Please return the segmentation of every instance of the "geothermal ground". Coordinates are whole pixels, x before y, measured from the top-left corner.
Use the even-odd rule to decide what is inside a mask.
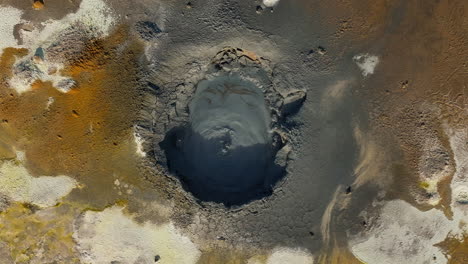
[[[468,263],[468,0],[329,0],[184,0],[0,0],[0,263],[63,263],[130,264],[134,263],[199,264],[309,264],[318,263],[417,264]]]

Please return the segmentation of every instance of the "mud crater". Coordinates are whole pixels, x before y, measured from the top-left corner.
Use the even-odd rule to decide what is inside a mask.
[[[285,125],[287,116],[292,115],[299,110],[306,96],[305,92],[296,90],[283,95],[275,89],[271,81],[271,72],[265,60],[252,53],[237,48],[225,48],[215,56],[198,82],[192,86],[186,84],[176,90],[178,100],[172,104],[178,118],[168,124],[164,139],[157,146],[164,154],[166,162],[164,165],[168,173],[178,178],[186,191],[190,192],[198,201],[221,203],[226,206],[241,205],[271,195],[275,186],[286,174],[291,151],[289,134]]]

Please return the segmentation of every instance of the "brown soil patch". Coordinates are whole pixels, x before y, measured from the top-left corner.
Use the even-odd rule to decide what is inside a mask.
[[[450,258],[448,262],[446,263],[451,264],[463,264],[468,263],[468,236],[465,235],[461,240],[452,237],[448,237],[442,242],[436,245],[443,249],[446,256]]]
[[[466,124],[468,119],[463,110],[468,108],[467,101],[468,88],[464,82],[468,77],[466,65],[467,50],[463,48],[467,40],[468,32],[468,19],[463,14],[468,12],[468,3],[464,1],[441,1],[428,3],[415,0],[406,2],[403,15],[397,21],[389,22],[394,24],[392,30],[388,30],[381,36],[386,40],[380,55],[381,61],[375,74],[369,78],[364,94],[369,100],[369,111],[371,119],[371,127],[384,138],[392,138],[401,149],[401,160],[395,161],[405,167],[394,171],[394,185],[391,198],[402,198],[420,209],[426,209],[416,203],[412,194],[424,195],[418,177],[419,156],[421,156],[424,140],[429,137],[439,138],[446,149],[450,149],[441,126],[445,122],[454,125]],[[438,206],[450,217],[450,191],[441,186],[442,203]],[[449,179],[443,182],[449,183]]]

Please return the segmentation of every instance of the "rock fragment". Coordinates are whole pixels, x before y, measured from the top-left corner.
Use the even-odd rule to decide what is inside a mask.
[[[294,114],[298,112],[306,98],[306,92],[299,90],[291,92],[284,97],[283,104],[281,110],[283,116],[286,116]]]
[[[138,21],[135,26],[138,33],[140,37],[144,40],[149,41],[156,38],[162,31],[158,26],[156,23],[149,21]]]
[[[278,165],[284,168],[285,167],[287,166],[288,158],[289,160],[289,155],[292,150],[291,146],[288,144],[287,144],[278,151],[276,155],[275,162]]]

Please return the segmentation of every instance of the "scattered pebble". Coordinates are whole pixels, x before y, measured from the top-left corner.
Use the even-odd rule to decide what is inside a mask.
[[[320,46],[318,46],[317,51],[318,49],[318,53],[321,55],[324,55],[326,53],[326,49],[324,47]]]

